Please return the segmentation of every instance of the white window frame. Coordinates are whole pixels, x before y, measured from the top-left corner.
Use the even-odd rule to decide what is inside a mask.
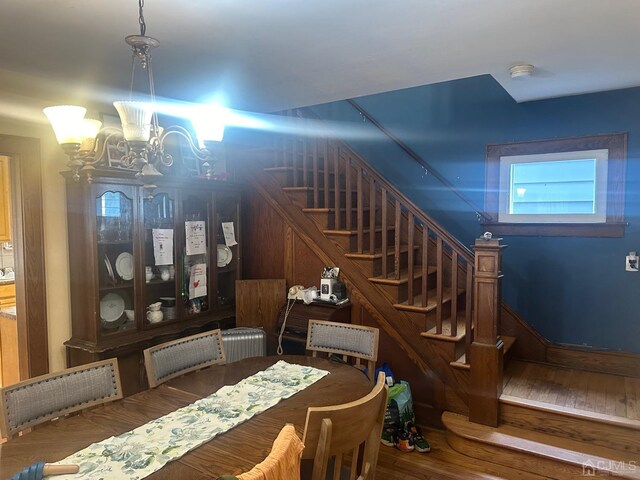
[[[607,219],[607,189],[608,149],[599,149],[595,150],[588,150],[538,154],[500,156],[500,173],[498,223],[605,223]],[[595,158],[596,164],[594,201],[595,199],[595,212],[591,214],[517,214],[511,213],[512,165],[521,163],[556,162],[571,160],[590,160]]]
[[[622,237],[625,233],[626,222],[624,216],[626,180],[625,175],[627,156],[627,133],[623,132],[576,137],[558,138],[487,145],[485,169],[485,209],[482,223],[484,231],[489,231],[495,235],[596,237]],[[566,218],[543,222],[537,217],[528,222],[521,216],[521,221],[506,221],[504,215],[500,217],[501,207],[500,194],[507,189],[500,183],[501,157],[510,157],[527,156],[527,161],[531,160],[531,156],[577,152],[583,157],[587,151],[607,150],[606,176],[600,174],[600,179],[603,183],[606,179],[606,190],[598,187],[601,195],[606,195],[606,205],[600,197],[600,210],[596,212],[599,216],[606,209],[605,221],[586,221],[582,217],[579,222],[568,222]]]

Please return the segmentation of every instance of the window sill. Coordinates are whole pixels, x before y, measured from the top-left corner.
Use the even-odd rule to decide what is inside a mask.
[[[483,222],[482,224],[485,230],[491,232],[494,236],[499,235],[526,236],[547,236],[570,237],[623,237],[625,232],[626,223],[603,223],[599,224],[587,223],[556,224],[542,223],[501,223]]]

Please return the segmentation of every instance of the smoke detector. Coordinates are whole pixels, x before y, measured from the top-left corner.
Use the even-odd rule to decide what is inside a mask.
[[[527,78],[531,76],[534,70],[534,66],[530,64],[516,64],[509,68],[510,75],[512,79],[521,78]]]

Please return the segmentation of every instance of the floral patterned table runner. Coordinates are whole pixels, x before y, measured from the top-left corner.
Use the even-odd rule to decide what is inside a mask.
[[[126,433],[93,444],[56,463],[65,464],[80,464],[79,474],[48,477],[56,480],[69,479],[142,479],[163,467],[166,463],[179,458],[189,451],[207,442],[219,434],[223,433],[311,385],[330,372],[311,367],[292,364],[281,360],[272,366],[247,378],[232,386],[226,386],[211,395]]]

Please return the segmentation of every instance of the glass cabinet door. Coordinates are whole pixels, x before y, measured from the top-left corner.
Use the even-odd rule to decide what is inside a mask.
[[[215,198],[216,238],[217,246],[216,273],[217,271],[216,285],[217,289],[216,296],[217,305],[222,307],[235,305],[235,281],[239,279],[240,263],[240,250],[239,246],[240,232],[240,198],[238,194],[233,192],[217,192]]]
[[[175,212],[175,196],[174,192],[159,191],[143,199],[144,233],[144,254],[145,276],[143,324],[149,326],[166,323],[178,318],[176,295],[177,287],[176,275],[175,236],[174,224]]]
[[[184,247],[181,297],[185,316],[192,317],[209,311],[210,307],[209,295],[210,287],[208,246],[209,248],[209,208],[211,195],[207,192],[194,192],[186,195],[183,201],[184,235],[185,243]]]
[[[98,274],[100,328],[101,335],[109,335],[135,328],[134,309],[134,280],[135,264],[133,254],[133,197],[132,192],[128,195],[121,191],[104,191],[97,196],[95,205],[96,213],[97,263],[99,267]]]

